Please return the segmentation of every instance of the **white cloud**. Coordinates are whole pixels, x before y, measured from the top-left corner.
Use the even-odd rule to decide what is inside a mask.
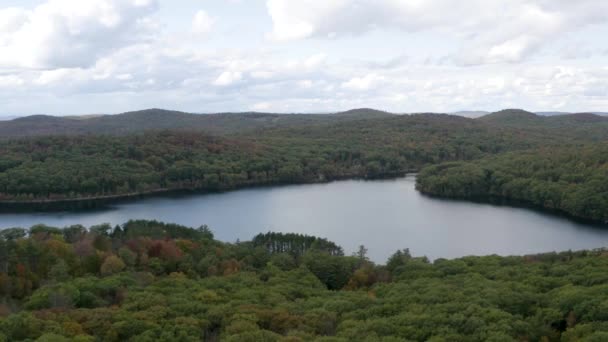
[[[362,77],[354,77],[347,81],[342,83],[342,88],[353,90],[362,91],[369,90],[385,80],[385,78],[374,74],[369,74]]]
[[[131,74],[127,73],[123,74],[116,75],[116,79],[121,80],[130,80],[134,77]]]
[[[83,67],[90,66],[99,58],[110,52],[139,40],[146,36],[149,23],[146,18],[157,9],[155,1],[131,0],[48,0],[31,10],[14,8],[0,10],[0,66],[11,67],[43,68],[62,67]]]
[[[242,73],[237,71],[224,71],[217,77],[213,83],[214,85],[219,86],[227,86],[239,81],[242,79]]]
[[[165,10],[181,0],[151,0],[46,0],[41,5],[30,8],[0,9],[0,113],[25,113],[78,114],[92,111],[112,112],[151,107],[161,107],[200,112],[252,110],[298,112],[327,112],[365,106],[399,112],[448,111],[463,109],[497,109],[514,106],[535,110],[560,107],[565,110],[606,110],[608,106],[608,75],[603,38],[608,31],[608,21],[602,24],[608,10],[608,2],[587,0],[574,1],[556,0],[473,0],[462,2],[447,0],[359,0],[291,1],[273,0],[263,3],[244,1],[209,5],[209,12],[190,7],[177,14]],[[241,7],[261,13],[268,9],[273,19],[262,16],[241,17],[229,15]],[[200,35],[215,29],[214,21],[221,23],[222,30],[202,40]],[[265,39],[270,26],[272,40]]]
[[[302,88],[303,88],[307,89],[312,87],[313,85],[313,81],[309,80],[302,80],[298,82],[298,85]]]
[[[23,10],[19,8],[12,7],[10,8],[0,9],[0,32],[8,33],[12,33],[18,30],[21,26],[23,22],[27,20],[27,13]],[[6,39],[6,37],[3,38]]]
[[[326,60],[327,56],[326,54],[322,53],[318,53],[307,58],[303,63],[305,67],[310,68],[315,68],[321,65]]]
[[[410,32],[437,30],[465,42],[455,60],[468,65],[488,63],[519,62],[536,51],[556,37],[592,24],[605,23],[608,19],[608,2],[601,0],[566,1],[558,0],[470,0],[465,2],[449,0],[427,0],[423,1],[401,0],[312,0],[302,1],[280,0],[267,0],[267,9],[273,21],[272,38],[281,41],[310,38],[328,38],[333,39],[347,35],[358,35],[378,29],[395,29]]]
[[[257,71],[252,71],[250,74],[251,77],[255,79],[268,79],[272,78],[275,74],[275,73],[271,71],[259,70]]]
[[[285,40],[306,38],[314,34],[316,29],[315,23],[308,19],[318,13],[329,14],[340,8],[343,1],[295,1],[273,0],[268,0],[267,5],[268,11],[273,21],[274,27],[271,37],[277,40]]]
[[[60,69],[46,70],[39,72],[37,77],[32,80],[32,84],[38,86],[60,87],[65,88],[79,83],[96,80],[101,80],[102,78],[92,70],[89,70],[77,68],[62,68]]]
[[[268,110],[273,106],[268,102],[258,102],[260,103],[256,103],[250,108],[255,111],[264,111]]]
[[[196,34],[206,34],[210,32],[216,20],[211,17],[203,10],[198,10],[195,15],[192,22],[192,32]]]
[[[3,87],[8,87],[6,88],[13,87],[17,87],[22,85],[25,83],[24,80],[19,77],[15,75],[10,75],[4,76],[0,75],[0,88]]]

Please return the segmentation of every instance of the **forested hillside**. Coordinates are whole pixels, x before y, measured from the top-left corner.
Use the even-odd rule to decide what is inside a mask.
[[[198,114],[158,109],[149,109],[113,115],[100,115],[61,117],[42,115],[29,116],[6,121],[0,121],[0,138],[22,138],[38,136],[63,135],[125,135],[157,130],[185,130],[196,131],[214,135],[229,135],[254,134],[260,130],[311,127],[312,126],[321,127],[337,124],[348,124],[354,121],[392,119],[399,121],[398,117],[411,115],[398,115],[367,108],[362,108],[331,114],[282,114],[253,112],[233,113]],[[587,113],[544,116],[517,109],[508,109],[485,115],[476,119],[465,119],[468,121],[482,123],[493,126],[505,126],[525,129],[560,128],[597,130],[597,124],[604,130],[608,129],[608,117]],[[457,119],[463,119],[462,116],[452,115]],[[446,117],[445,113],[437,116]]]
[[[516,200],[542,207],[561,211],[573,216],[608,223],[608,143],[604,142],[585,146],[544,148],[503,154],[474,161],[446,163],[428,167],[419,174],[417,180],[417,189],[425,193],[444,197],[479,200],[499,199]]]
[[[325,124],[335,122],[347,122],[352,120],[380,118],[394,116],[393,114],[371,109],[362,108],[334,114],[280,114],[249,112],[239,113],[197,114],[157,109],[152,109],[130,112],[114,115],[106,115],[83,117],[61,117],[38,115],[20,118],[9,121],[0,121],[0,138],[11,138],[56,135],[122,135],[145,132],[152,130],[185,130],[198,131],[216,135],[233,134],[257,130],[266,128],[291,127],[306,125]]]
[[[526,131],[533,131],[542,134],[553,135],[555,139],[566,138],[574,138],[583,141],[595,140],[596,141],[602,141],[607,139],[608,123],[608,117],[590,113],[580,113],[549,116],[544,116],[517,109],[509,109],[486,115],[476,120],[495,127],[503,127],[515,128]],[[568,143],[567,139],[563,143]]]
[[[383,265],[375,265],[367,259],[364,246],[354,256],[344,256],[340,247],[324,239],[296,234],[263,233],[249,242],[225,243],[214,240],[212,232],[205,226],[196,229],[150,221],[131,221],[121,226],[102,225],[91,227],[73,226],[62,229],[44,226],[0,231],[0,341],[306,341],[311,340],[336,341],[605,341],[608,337],[607,251],[602,250],[505,257],[491,256],[429,261],[425,257],[412,257],[407,249],[398,251]]]
[[[214,191],[254,185],[315,182],[354,177],[372,178],[394,176],[421,169],[426,166],[448,161],[468,161],[506,152],[527,150],[542,147],[576,146],[582,144],[608,140],[608,119],[590,114],[584,114],[544,117],[518,110],[506,110],[475,119],[437,114],[395,115],[368,109],[361,109],[330,115],[228,114],[200,115],[154,110],[76,120],[67,118],[33,117],[21,119],[27,122],[48,121],[44,128],[54,134],[0,140],[0,201],[7,203],[41,202],[106,198],[172,190],[191,190]],[[95,122],[95,132],[59,134],[66,127],[53,125],[58,120],[73,122],[77,124]],[[137,127],[138,133],[130,132]]]
[[[199,132],[183,131],[160,131],[123,136],[103,135],[38,137],[0,142],[0,199],[4,201],[20,201],[74,199],[120,195],[177,189],[223,190],[247,185],[314,182],[347,177],[376,177],[396,175],[442,161],[475,159],[490,154],[533,147],[542,144],[551,144],[554,139],[550,136],[513,129],[490,128],[473,120],[453,116],[429,114],[386,118],[354,120],[349,122],[267,130],[257,133],[218,137]]]

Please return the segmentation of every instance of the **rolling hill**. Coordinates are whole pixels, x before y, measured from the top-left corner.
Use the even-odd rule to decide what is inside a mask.
[[[266,128],[289,127],[356,120],[373,119],[395,116],[386,112],[365,108],[330,114],[281,114],[250,112],[235,113],[197,114],[159,109],[150,109],[130,112],[114,115],[89,116],[85,118],[79,117],[59,117],[44,115],[29,116],[0,122],[0,138],[54,135],[81,135],[100,134],[119,135],[154,130],[188,130],[201,131],[212,134],[221,135]]]
[[[583,113],[547,115],[541,115],[518,109],[508,109],[486,115],[477,119],[478,120],[492,125],[527,128],[532,128],[536,127],[543,128],[571,128],[573,129],[585,127],[594,126],[598,124],[603,125],[608,125],[608,117],[603,116],[593,113]]]
[[[500,111],[488,114],[479,118],[478,120],[487,123],[498,125],[537,125],[542,123],[543,117],[527,111],[519,109],[506,109]]]
[[[518,109],[509,109],[487,114],[477,118],[468,118],[462,115],[427,113],[400,115],[368,108],[361,108],[329,114],[284,114],[253,112],[198,114],[160,109],[149,109],[112,115],[94,115],[61,117],[45,115],[34,115],[0,122],[0,138],[22,138],[36,136],[67,135],[125,135],[150,131],[169,130],[184,130],[201,132],[213,135],[237,135],[259,131],[294,129],[305,128],[310,131],[317,127],[321,135],[327,132],[324,127],[338,125],[338,127],[355,122],[370,120],[375,121],[395,121],[413,123],[432,121],[441,117],[441,121],[474,122],[478,125],[493,127],[505,127],[538,130],[572,130],[572,134],[581,133],[598,134],[608,129],[608,117],[602,116],[592,113],[566,114],[546,116]],[[419,117],[417,120],[399,120],[400,117]],[[484,112],[475,112],[481,116]],[[371,126],[367,123],[360,126]]]

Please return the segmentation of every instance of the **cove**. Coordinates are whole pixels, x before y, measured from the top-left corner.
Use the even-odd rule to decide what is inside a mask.
[[[73,224],[91,225],[103,223],[120,224],[132,219],[153,219],[196,227],[206,223],[212,229],[217,239],[225,241],[248,240],[258,233],[267,231],[292,232],[325,237],[341,245],[349,255],[362,244],[368,248],[370,259],[383,264],[396,249],[408,248],[415,257],[425,255],[431,259],[493,254],[516,255],[556,251],[600,248],[608,245],[608,227],[582,223],[559,216],[524,208],[430,198],[415,191],[415,176],[409,175],[403,178],[384,180],[348,180],[329,183],[252,188],[222,193],[174,196],[159,196],[124,202],[96,210],[31,213],[0,213],[0,229],[11,227],[29,227],[38,223],[61,227]]]

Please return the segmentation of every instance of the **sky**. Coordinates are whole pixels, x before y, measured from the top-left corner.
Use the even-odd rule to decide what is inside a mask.
[[[65,115],[114,113],[147,108],[162,108],[201,113],[235,111],[306,112],[332,112],[354,108],[369,107],[400,113],[522,108],[533,111],[608,111],[608,1],[596,0],[209,0],[0,0],[0,117],[35,114]]]

